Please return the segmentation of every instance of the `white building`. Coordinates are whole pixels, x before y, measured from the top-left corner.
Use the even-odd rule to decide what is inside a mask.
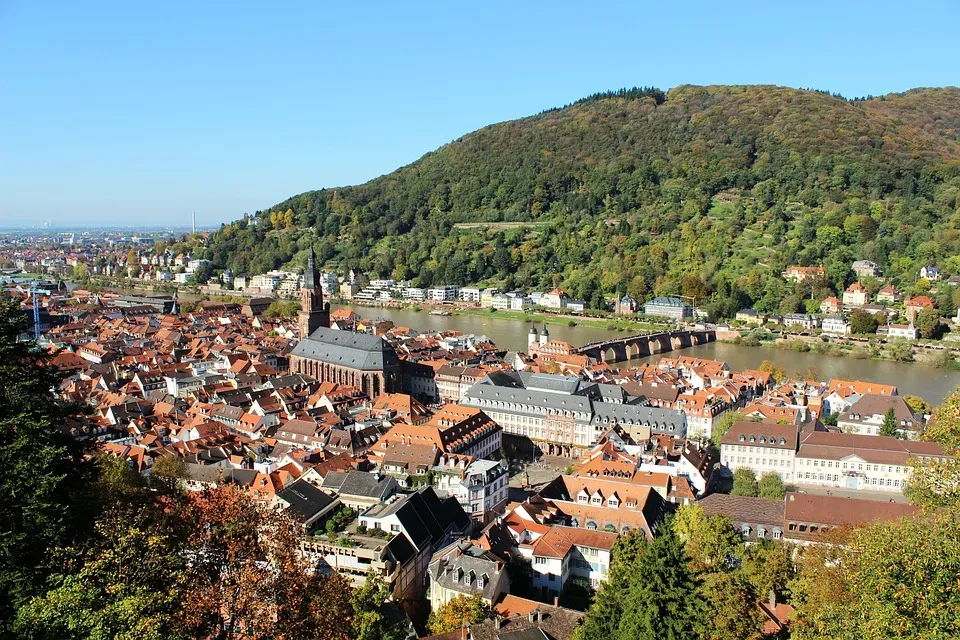
[[[821,325],[821,330],[823,333],[835,335],[846,335],[850,333],[850,326],[846,319],[839,315],[831,315],[824,318]]]
[[[906,325],[900,324],[892,324],[887,327],[886,337],[893,339],[898,338],[909,340],[916,340],[918,337],[918,330],[911,324]]]
[[[765,422],[737,422],[724,436],[721,443],[721,464],[732,471],[742,468],[750,468],[758,479],[768,472],[776,472],[786,484],[794,481],[794,464],[798,441],[798,426],[791,424],[780,424]]]
[[[437,465],[431,468],[434,474],[434,487],[442,494],[452,495],[456,497],[467,514],[482,523],[486,523],[506,505],[508,496],[509,473],[504,461],[478,459],[468,462],[465,456],[451,455],[441,455]]]
[[[428,289],[427,296],[429,300],[436,302],[440,302],[456,300],[459,294],[459,287],[455,285],[439,285]]]
[[[418,301],[422,301],[426,299],[426,292],[423,288],[415,287],[407,287],[403,292],[403,298]]]
[[[558,596],[572,578],[586,579],[595,590],[606,580],[610,565],[612,548],[618,537],[616,533],[553,525],[541,537],[527,545],[523,544],[519,546],[520,553],[530,559],[533,578],[533,587],[540,592],[541,597]]]
[[[805,435],[796,457],[795,484],[847,489],[901,493],[910,475],[909,462],[911,458],[938,458],[945,457],[941,448],[933,443],[905,440],[889,437],[821,432],[814,432]]]
[[[459,293],[459,299],[464,302],[480,304],[481,290],[477,287],[461,287]]]
[[[865,394],[846,411],[840,414],[837,425],[843,432],[856,434],[878,436],[888,410],[893,409],[899,435],[911,439],[918,439],[924,422],[922,417],[915,414],[902,397],[874,394]]]

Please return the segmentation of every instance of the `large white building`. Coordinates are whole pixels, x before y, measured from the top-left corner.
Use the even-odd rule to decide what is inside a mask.
[[[933,443],[905,440],[890,437],[818,432],[806,433],[796,456],[795,484],[847,489],[894,492],[901,492],[911,472],[909,462],[910,458],[945,458],[942,448]]]
[[[798,426],[793,424],[781,424],[766,422],[739,422],[734,424],[723,438],[721,444],[721,463],[730,470],[745,468],[752,470],[758,479],[768,472],[776,472],[786,484],[794,481],[794,465],[798,442]]]
[[[507,504],[509,477],[507,466],[503,461],[481,459],[469,461],[465,456],[455,456],[442,455],[435,466],[430,469],[434,475],[434,487],[442,494],[455,496],[467,514],[485,524]]]
[[[488,374],[463,395],[462,404],[480,408],[503,428],[506,433],[529,442],[549,455],[579,456],[598,440],[601,434],[619,424],[636,439],[646,439],[652,434],[667,434],[679,437],[686,437],[687,424],[685,416],[679,411],[650,407],[639,403],[639,399],[628,395],[619,386],[585,382],[577,378],[558,375],[523,372],[502,371]]]

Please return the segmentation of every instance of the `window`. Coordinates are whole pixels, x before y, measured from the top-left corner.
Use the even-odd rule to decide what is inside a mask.
[[[400,530],[400,526],[396,524],[391,524],[390,527],[390,531],[393,532],[399,532]]]

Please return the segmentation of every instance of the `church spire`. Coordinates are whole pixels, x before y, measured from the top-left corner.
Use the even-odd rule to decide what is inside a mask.
[[[309,249],[306,268],[304,274],[304,282],[303,287],[304,289],[313,290],[317,288],[317,283],[319,280],[319,275],[317,272],[315,261],[315,256],[312,244]]]

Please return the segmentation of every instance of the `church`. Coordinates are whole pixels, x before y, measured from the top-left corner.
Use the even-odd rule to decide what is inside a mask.
[[[291,371],[311,376],[323,382],[330,382],[354,386],[362,390],[369,398],[373,399],[384,393],[393,393],[401,391],[400,362],[392,346],[378,336],[342,331],[330,328],[330,304],[324,302],[313,250],[311,247],[301,290],[301,309],[298,315],[298,323],[301,340],[290,354]]]

